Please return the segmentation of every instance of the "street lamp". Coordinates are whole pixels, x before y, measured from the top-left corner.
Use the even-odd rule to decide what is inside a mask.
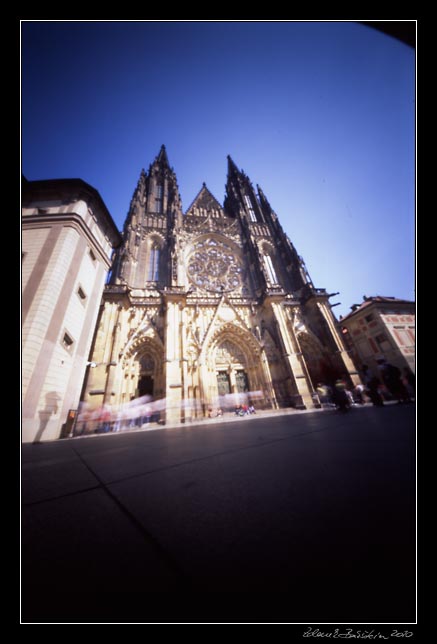
[[[87,361],[86,366],[88,366],[91,368],[95,368],[98,366],[104,365],[105,364],[109,366],[116,366],[117,364],[117,362],[113,361],[107,363],[105,362],[101,362],[97,363],[93,361]]]

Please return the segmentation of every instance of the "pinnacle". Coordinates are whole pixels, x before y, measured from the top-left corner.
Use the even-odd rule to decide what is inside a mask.
[[[239,170],[235,163],[229,154],[227,155],[228,163],[228,173],[229,175],[232,171],[233,172],[239,173]]]
[[[164,144],[162,144],[158,155],[156,159],[157,162],[165,165],[169,166],[169,163],[167,154],[166,149]]]

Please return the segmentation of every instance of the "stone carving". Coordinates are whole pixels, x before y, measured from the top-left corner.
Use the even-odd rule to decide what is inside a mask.
[[[236,255],[230,246],[225,243],[212,238],[209,238],[198,242],[194,245],[194,249],[188,259],[188,267],[187,271],[190,281],[203,290],[211,292],[228,292],[242,286],[242,277],[243,269],[240,260]]]
[[[217,349],[215,361],[217,365],[228,365],[234,363],[245,364],[246,361],[243,352],[233,343],[228,341],[224,341]]]

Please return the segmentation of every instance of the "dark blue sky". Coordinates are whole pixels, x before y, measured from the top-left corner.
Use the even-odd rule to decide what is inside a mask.
[[[304,258],[315,286],[338,292],[336,315],[344,314],[365,295],[383,295],[415,299],[415,50],[391,37],[354,22],[22,22],[22,171],[29,180],[56,178],[81,178],[97,188],[121,230],[141,168],[147,169],[163,142],[177,177],[185,210],[205,182],[219,201],[223,203],[228,154],[263,189],[289,237]]]

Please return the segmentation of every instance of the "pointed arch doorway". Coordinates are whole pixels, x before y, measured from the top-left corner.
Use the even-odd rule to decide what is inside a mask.
[[[162,348],[157,345],[157,343],[147,338],[148,339],[141,339],[131,352],[126,357],[124,365],[124,380],[121,392],[121,397],[120,402],[124,403],[147,395],[153,399],[163,398],[165,387],[163,363],[163,353]]]
[[[155,362],[153,356],[149,353],[144,353],[139,360],[139,372],[138,383],[136,392],[138,397],[141,397],[147,395],[153,397],[154,392]]]
[[[218,396],[222,396],[228,394],[244,394],[250,391],[250,385],[248,363],[247,357],[237,344],[231,340],[226,339],[218,344],[215,353],[215,367],[217,379]]]

